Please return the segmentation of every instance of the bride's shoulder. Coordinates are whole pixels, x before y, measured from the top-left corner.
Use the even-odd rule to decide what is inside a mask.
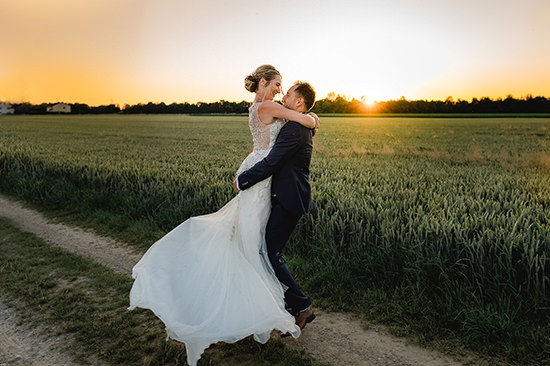
[[[271,125],[276,118],[278,113],[276,108],[281,105],[273,101],[269,100],[266,100],[261,102],[257,109],[258,119],[263,123],[267,125]]]
[[[257,109],[261,104],[263,102],[257,102],[255,101],[251,103],[249,107],[248,106],[249,111]]]
[[[277,107],[281,105],[271,100],[267,100],[257,103],[259,104],[258,109],[263,111],[272,110],[272,109]]]

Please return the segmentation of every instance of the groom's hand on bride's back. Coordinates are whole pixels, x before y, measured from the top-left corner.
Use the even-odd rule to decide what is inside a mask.
[[[235,178],[233,182],[233,187],[235,191],[236,192],[238,193],[240,191],[237,184],[237,179]]]

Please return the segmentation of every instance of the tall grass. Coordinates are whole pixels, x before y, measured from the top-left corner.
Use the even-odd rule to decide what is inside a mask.
[[[335,307],[358,310],[421,334],[425,338],[458,337],[473,349],[523,363],[538,362],[550,356],[550,214],[549,119],[520,119],[324,118],[320,134],[316,136],[312,172],[313,193],[316,210],[302,221],[288,250],[292,268],[315,297]],[[59,209],[109,222],[111,230],[125,230],[124,222],[135,223],[145,229],[135,231],[130,240],[144,250],[154,239],[188,217],[216,210],[233,196],[231,185],[234,173],[251,146],[245,117],[129,116],[86,117],[60,116],[20,117],[0,119],[0,190],[51,209]]]

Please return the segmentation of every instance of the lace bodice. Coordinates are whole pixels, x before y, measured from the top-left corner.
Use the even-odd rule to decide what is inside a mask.
[[[253,150],[257,152],[270,149],[274,144],[280,130],[286,121],[277,119],[271,124],[267,125],[261,122],[258,115],[258,108],[261,103],[254,103],[249,109],[249,126],[253,141]]]

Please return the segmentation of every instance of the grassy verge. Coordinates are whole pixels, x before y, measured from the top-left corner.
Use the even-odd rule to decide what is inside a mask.
[[[127,311],[128,297],[131,281],[128,277],[113,272],[89,260],[48,245],[33,235],[19,231],[4,220],[0,221],[0,290],[11,302],[25,320],[34,324],[55,325],[59,332],[70,334],[73,343],[66,346],[78,362],[84,363],[91,354],[113,364],[136,365],[185,365],[185,349],[180,343],[172,341],[167,342],[163,324],[147,310]],[[287,349],[280,341],[272,340],[265,345],[260,345],[248,338],[236,344],[216,344],[207,350],[198,365],[318,365],[301,353]]]

